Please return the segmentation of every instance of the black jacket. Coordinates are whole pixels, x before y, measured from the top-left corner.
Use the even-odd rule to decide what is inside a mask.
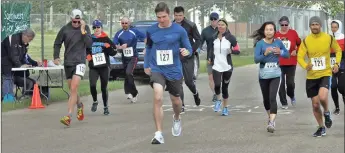
[[[22,40],[22,33],[16,33],[18,34],[13,34],[11,37],[11,46],[10,44],[9,37],[11,36],[6,37],[1,43],[1,73],[4,74],[11,74],[12,68],[17,68],[22,66],[22,60],[24,59],[27,52],[27,49],[29,45],[25,45]]]
[[[215,52],[214,45],[215,45],[214,42],[217,38],[218,36],[218,32],[216,32],[213,36],[213,40],[211,44],[210,42],[210,50],[208,50],[207,56],[207,60],[210,61],[211,61],[211,65],[215,64],[214,63],[214,57],[215,59],[214,50]],[[237,41],[235,37],[227,30],[224,34],[223,32],[223,37],[228,41],[231,43],[230,49],[232,47],[235,47],[237,45]],[[228,64],[232,66],[233,67],[232,59],[231,54],[228,54],[227,56],[227,60]],[[223,39],[222,41],[224,41]]]
[[[27,65],[31,65],[35,67],[35,66],[39,66],[38,65],[37,61],[33,60],[28,54],[25,54],[23,59],[21,61],[22,65],[27,64]],[[14,76],[24,77],[24,71],[15,71],[14,74]],[[30,71],[28,70],[26,70],[25,77],[29,77],[30,75]]]
[[[192,22],[185,18],[184,18],[181,23],[181,25],[186,31],[190,42],[192,47],[194,53],[199,47],[201,42],[201,37],[196,25],[196,24]],[[174,21],[175,23],[175,20]]]
[[[212,45],[214,40],[215,40],[214,36],[217,32],[217,27],[215,28],[214,29],[211,25],[203,29],[201,34],[201,38],[200,49],[206,40],[207,52],[207,57],[209,56],[208,54],[212,47],[213,47]]]
[[[91,68],[106,67],[110,65],[109,56],[115,56],[116,54],[117,53],[115,44],[113,43],[106,33],[102,32],[102,34],[98,37],[97,37],[94,35],[92,35],[92,40],[93,42],[92,47],[91,49],[87,49],[87,54],[92,60],[90,60],[88,65],[90,69]],[[97,54],[98,53],[104,53],[106,64],[94,66],[92,57],[93,54]],[[107,48],[106,49],[105,43],[108,43],[110,46]]]

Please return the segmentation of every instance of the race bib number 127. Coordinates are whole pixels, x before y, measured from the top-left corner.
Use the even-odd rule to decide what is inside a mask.
[[[85,64],[78,64],[76,67],[76,75],[83,76],[84,76],[85,72],[86,66]]]
[[[157,49],[156,54],[157,65],[169,65],[173,64],[173,55],[172,50],[158,50]]]
[[[322,70],[326,69],[326,62],[325,57],[319,57],[317,58],[311,58],[311,64],[313,65],[312,70]]]

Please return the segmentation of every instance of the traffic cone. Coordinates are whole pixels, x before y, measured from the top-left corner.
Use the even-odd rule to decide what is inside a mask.
[[[31,109],[46,108],[42,105],[39,89],[37,83],[34,85],[34,89],[33,93],[31,106],[28,108]]]

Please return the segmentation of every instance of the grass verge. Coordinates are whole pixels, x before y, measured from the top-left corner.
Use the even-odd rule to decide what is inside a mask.
[[[233,63],[234,67],[238,67],[252,64],[256,64],[254,62],[254,57],[252,56],[232,56]],[[200,73],[207,73],[207,64],[206,60],[201,60],[200,63]]]

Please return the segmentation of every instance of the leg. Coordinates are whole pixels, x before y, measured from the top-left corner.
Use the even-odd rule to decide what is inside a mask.
[[[229,72],[223,72],[222,79],[222,87],[223,103],[223,109],[222,114],[223,116],[227,116],[229,114],[228,111],[228,107],[227,109],[228,103],[228,96],[229,98],[228,88],[230,81],[230,77],[231,79],[232,72],[228,71]]]
[[[129,89],[128,79],[127,75],[125,75],[124,86],[124,90],[126,95],[129,94],[130,94]],[[125,73],[126,73],[127,68],[128,66],[128,62],[124,61],[123,60],[123,65]],[[126,98],[129,99],[129,98],[130,97]],[[131,96],[130,98],[132,98]]]
[[[345,103],[345,70],[341,70],[339,71],[337,77],[338,75],[338,90],[340,94],[341,94],[343,98],[343,102]]]
[[[200,100],[199,95],[197,91],[195,83],[194,70],[194,58],[186,59],[186,60],[187,61],[183,62],[183,71],[184,79],[185,83],[191,92],[193,93],[195,103],[198,107],[200,104]],[[182,100],[183,102],[183,99]]]
[[[94,68],[90,68],[89,71],[89,78],[90,88],[90,92],[92,96],[93,100],[93,105],[92,103],[91,111],[94,112],[97,110],[98,103],[97,96],[97,88],[96,88],[98,77],[99,79],[99,72],[98,70]]]
[[[107,68],[102,68],[102,70],[100,72],[100,78],[101,86],[102,98],[104,107],[108,107],[108,92],[107,87],[109,79],[110,72],[109,67],[105,67]]]
[[[175,136],[180,136],[182,130],[181,125],[180,112],[181,114],[181,104],[180,93],[182,93],[178,90],[182,89],[179,87],[182,86],[182,79],[178,80],[167,80],[166,82],[168,90],[170,94],[170,97],[171,99],[174,112],[173,120],[172,135]]]
[[[221,103],[222,103],[221,100],[221,85],[222,73],[220,72],[218,72],[214,70],[213,71],[214,84],[215,90],[214,88],[216,95],[216,99],[214,107],[214,111],[216,112],[220,111]]]
[[[271,79],[269,86],[269,93],[270,109],[270,121],[274,123],[275,121],[275,120],[277,113],[277,105],[276,96],[280,86],[281,82],[280,78],[273,78],[275,79]]]
[[[330,113],[328,105],[328,92],[329,88],[331,85],[331,77],[324,77],[322,78],[321,79],[319,93],[318,92],[319,99],[324,111],[325,122],[325,126],[328,128],[331,128],[332,124],[332,119],[331,121]],[[321,118],[322,120],[322,116],[321,114]]]
[[[281,84],[279,90],[279,95],[280,101],[282,105],[282,108],[285,109],[286,109],[288,105],[286,96],[285,81],[286,79],[287,81],[288,77],[286,73],[287,73],[288,67],[286,66],[281,66],[281,73],[282,71],[281,80]],[[287,82],[286,83],[287,85]]]
[[[286,74],[286,81],[287,91],[287,95],[293,100],[295,100],[295,78],[296,66],[290,66],[287,71]],[[282,83],[281,84],[282,86]]]
[[[13,80],[12,73],[6,74],[2,73],[1,76],[2,74],[2,91],[1,89],[2,93],[2,98],[8,94],[10,94],[14,95],[13,90]]]
[[[128,85],[129,93],[131,93],[134,98],[132,102],[135,102],[136,100],[136,99],[138,92],[135,85],[134,79],[133,72],[137,64],[138,57],[137,59],[137,57],[133,57],[128,64],[126,70],[126,75],[128,82],[127,81]]]
[[[337,74],[333,74],[331,80],[331,95],[335,105],[336,110],[337,109],[339,109],[339,102],[338,89],[338,85],[337,81],[338,77]]]
[[[68,101],[68,107],[69,105],[68,112],[70,114],[72,114],[74,110],[75,105],[79,102],[78,89],[80,83],[81,77],[82,76],[74,75],[73,75],[70,86],[70,95],[71,95]],[[80,106],[78,103],[78,108],[80,108]],[[84,119],[83,118],[82,116],[81,119],[80,120]],[[78,117],[79,115],[77,117],[79,118],[81,117]]]
[[[271,80],[267,79],[259,79],[259,82],[263,98],[263,101],[266,112],[267,110],[268,118],[270,118],[270,106],[269,91],[269,81]]]
[[[215,102],[216,98],[216,97],[214,89],[214,84],[212,70],[212,66],[208,64],[207,65],[208,76],[209,82],[209,86],[213,94],[213,98],[212,101]]]
[[[323,122],[322,113],[320,106],[320,99],[318,93],[319,95],[320,83],[320,79],[307,79],[306,82],[306,89],[307,97],[310,98],[311,98],[312,102],[313,113],[316,120],[319,126],[319,130],[321,128],[325,127],[324,126]],[[321,131],[319,132],[318,131],[313,135],[321,135]]]

